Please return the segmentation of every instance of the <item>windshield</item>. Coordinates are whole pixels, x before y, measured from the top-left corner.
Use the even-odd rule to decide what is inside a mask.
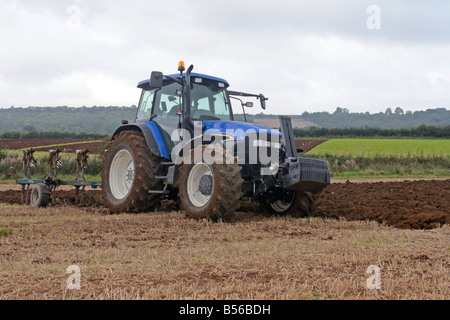
[[[191,95],[191,117],[195,120],[232,120],[232,112],[230,103],[228,101],[225,87],[220,87],[218,82],[202,78],[195,78],[193,81]]]
[[[226,88],[221,86],[217,81],[201,78],[194,78],[192,82],[191,99],[191,118],[194,120],[206,121],[204,120],[233,120],[231,106],[228,99]],[[176,127],[180,119],[176,112],[182,109],[181,102],[181,96],[178,91],[182,88],[180,84],[173,82],[164,86],[160,89],[148,90],[143,90],[137,116],[137,122],[142,122],[149,121],[152,116],[159,125],[171,127]]]

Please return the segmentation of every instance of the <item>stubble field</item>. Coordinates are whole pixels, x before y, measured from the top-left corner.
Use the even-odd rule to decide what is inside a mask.
[[[357,184],[353,183],[333,184],[324,194],[324,201],[316,218],[298,219],[287,217],[264,217],[250,207],[236,214],[230,223],[216,223],[188,219],[172,205],[168,204],[154,212],[138,215],[109,215],[99,202],[99,193],[90,193],[89,206],[81,208],[71,204],[71,190],[60,191],[58,205],[45,209],[36,209],[16,204],[0,203],[0,299],[262,299],[266,300],[329,299],[449,299],[450,238],[448,193],[450,180],[426,181]],[[67,268],[76,264],[81,270],[81,290],[66,290]],[[366,269],[374,265],[381,269],[382,290],[368,290]],[[414,230],[407,224],[416,222],[419,217],[427,230]],[[5,199],[4,195],[11,192],[6,185],[0,188],[0,199]],[[410,194],[417,201],[411,205],[403,205]],[[397,214],[401,217],[395,221],[389,219],[388,213]],[[385,193],[377,196],[379,188],[387,189]],[[356,216],[356,212],[365,212],[366,217]],[[359,190],[365,197],[353,196]],[[405,211],[412,211],[411,215],[404,215]],[[398,197],[403,192],[405,198]]]

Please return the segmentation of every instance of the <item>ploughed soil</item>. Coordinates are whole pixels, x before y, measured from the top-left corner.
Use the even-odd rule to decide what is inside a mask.
[[[376,221],[401,229],[431,229],[439,227],[445,224],[450,224],[450,179],[445,180],[392,182],[358,183],[337,183],[331,185],[323,191],[322,196],[323,200],[317,211],[318,217],[359,221],[368,220]],[[108,210],[104,206],[101,191],[95,190],[90,190],[85,192],[85,199],[82,206],[92,208],[101,213],[108,214]],[[53,206],[80,206],[76,201],[74,191],[58,190],[54,197]],[[15,190],[0,191],[0,203],[17,204],[22,204],[22,196],[21,191]],[[179,209],[173,201],[164,201],[158,211],[175,211]],[[252,205],[244,204],[241,211],[251,214],[259,214],[258,205]]]
[[[63,151],[67,153],[74,153],[78,150],[88,149],[92,154],[96,154],[100,153],[101,143],[97,142],[92,143],[89,139],[23,139],[0,139],[0,150],[4,149],[7,150],[21,150],[33,148],[36,151],[46,151],[56,148]],[[39,148],[45,146],[51,146],[53,145],[58,145],[58,147],[50,148]],[[71,143],[80,143],[75,145],[71,145]]]
[[[402,229],[430,229],[446,224],[450,224],[450,179],[445,180],[390,182],[362,183],[354,183],[334,184],[323,191],[323,202],[318,211],[319,216],[331,218],[344,218],[348,220],[373,220]]]
[[[329,140],[310,139],[312,140],[300,139],[296,139],[296,145],[297,149],[303,149],[304,153],[306,153],[310,151],[320,145],[328,141]]]

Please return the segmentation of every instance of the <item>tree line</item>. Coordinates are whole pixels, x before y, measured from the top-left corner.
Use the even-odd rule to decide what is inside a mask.
[[[85,132],[89,132],[107,135],[112,134],[121,124],[122,120],[134,121],[137,110],[136,106],[128,107],[81,107],[77,108],[63,106],[59,107],[39,107],[17,108],[13,107],[6,109],[0,109],[0,133],[10,131],[25,130],[26,125],[35,128],[37,132],[45,131],[70,132],[80,133]]]
[[[409,138],[450,138],[450,125],[443,127],[421,125],[421,126],[414,128],[386,129],[365,127],[359,128],[336,128],[310,127],[305,129],[295,128],[294,131],[296,138],[315,137],[333,138],[346,137],[376,137]]]
[[[89,132],[107,135],[112,134],[121,124],[122,120],[134,121],[137,110],[136,106],[128,107],[82,107],[78,108],[64,106],[60,107],[37,107],[0,109],[0,133],[14,131],[27,131],[26,127],[33,127],[36,132],[51,131],[76,133]],[[351,113],[347,108],[337,108],[334,113],[322,112],[316,112],[312,113],[306,112],[300,115],[289,115],[294,119],[308,121],[318,127],[333,128],[362,128],[366,127],[388,129],[415,128],[422,125],[439,127],[450,125],[450,111],[444,108],[413,112],[409,111],[404,111],[400,108],[389,108],[384,112],[373,114],[367,113]],[[278,115],[260,113],[253,115],[248,113],[247,118],[248,122],[254,122],[258,119],[278,119]],[[241,121],[245,119],[236,109],[235,119]]]
[[[390,129],[411,128],[418,127],[422,125],[433,126],[446,126],[450,124],[450,111],[445,108],[429,109],[422,111],[413,112],[404,110],[400,108],[388,108],[385,112],[381,112],[372,114],[368,112],[362,113],[351,113],[349,109],[338,107],[334,113],[324,112],[305,112],[300,115],[288,115],[293,119],[307,121],[318,127],[335,128],[354,128],[365,127]],[[255,115],[247,115],[248,122],[254,122],[259,119],[266,119],[277,118],[278,115],[260,113]]]
[[[418,127],[422,125],[433,126],[446,126],[450,125],[450,111],[445,108],[431,109],[424,111],[415,111],[417,112],[405,111],[400,108],[393,108],[396,110],[389,108],[384,112],[373,114],[367,113],[350,113],[348,109],[344,108],[337,108],[335,112],[331,114],[327,112],[322,112],[310,113],[306,112],[301,115],[301,119],[314,123],[318,126],[329,128],[352,128],[365,127],[391,129],[410,128]]]

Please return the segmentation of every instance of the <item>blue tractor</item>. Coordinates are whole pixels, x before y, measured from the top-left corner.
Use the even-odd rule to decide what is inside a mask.
[[[183,62],[179,62],[179,74],[165,75],[160,72],[152,72],[150,79],[140,82],[138,88],[143,90],[134,124],[124,120],[114,134],[104,161],[102,179],[104,198],[112,213],[151,211],[163,199],[172,199],[178,201],[188,217],[200,219],[226,220],[238,209],[242,200],[249,199],[260,204],[265,212],[275,215],[312,216],[319,202],[319,195],[330,183],[330,174],[327,161],[299,157],[295,142],[290,118],[280,117],[280,131],[243,121],[236,121],[232,109],[231,98],[240,101],[245,112],[245,107],[253,107],[251,102],[243,103],[242,98],[259,99],[262,108],[266,110],[266,98],[261,94],[251,94],[228,90],[229,84],[226,80],[206,75],[193,73],[193,65],[186,70]]]

